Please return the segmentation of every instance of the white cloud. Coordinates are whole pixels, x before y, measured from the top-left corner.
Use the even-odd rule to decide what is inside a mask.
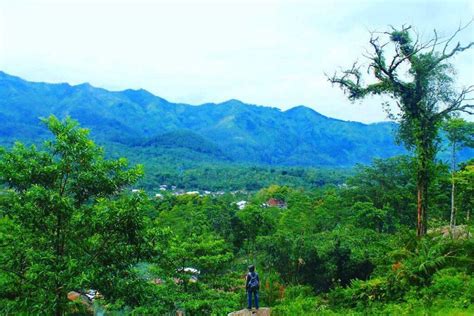
[[[362,105],[350,104],[339,89],[331,86],[324,76],[324,72],[331,73],[341,67],[346,67],[361,56],[367,46],[368,30],[383,29],[388,25],[413,24],[427,37],[434,27],[447,35],[456,28],[459,20],[468,21],[473,15],[473,7],[470,1],[441,2],[425,1],[269,1],[172,1],[52,0],[0,1],[0,69],[31,80],[78,83],[88,81],[94,85],[112,89],[143,88],[172,101],[193,103],[217,102],[235,98],[251,103],[275,106],[285,109],[300,104],[310,106],[323,114],[339,118],[369,122],[383,120],[385,115],[380,106],[380,100],[367,100]],[[455,59],[460,84],[474,83],[473,52],[468,52]],[[472,40],[473,31],[473,26],[460,36],[465,41]]]

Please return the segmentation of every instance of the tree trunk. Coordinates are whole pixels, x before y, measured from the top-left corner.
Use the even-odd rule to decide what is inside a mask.
[[[455,192],[454,173],[452,177],[451,194],[451,212],[450,225],[452,229],[456,224],[456,213],[454,200]]]
[[[417,196],[418,194],[417,205],[417,236],[422,236],[426,234],[427,230],[427,190],[426,183],[423,182],[425,181],[420,181],[422,182],[418,184],[418,189]]]
[[[429,179],[429,172],[427,169],[425,176],[424,184],[423,189],[423,199],[422,203],[423,213],[423,234],[424,236],[427,232],[428,222],[428,199]]]
[[[423,223],[422,218],[423,218],[422,199],[422,191],[421,186],[422,185],[418,184],[417,193],[417,236],[422,236],[423,234]]]
[[[55,275],[56,279],[55,284],[56,287],[55,292],[55,316],[61,316],[62,314],[61,297],[61,285],[59,281],[60,252],[60,227],[61,223],[60,216],[58,213],[57,218],[56,237],[56,252],[55,271]]]
[[[427,230],[427,219],[428,197],[429,173],[428,167],[428,163],[425,159],[421,162],[421,166],[417,173],[418,173],[417,178],[417,236],[421,237],[426,234]]]
[[[64,245],[63,222],[62,213],[62,209],[58,207],[57,212],[56,233],[55,237],[56,241],[56,254],[55,269],[56,279],[55,286],[56,284],[55,295],[55,316],[62,316],[64,313],[64,301],[66,297],[66,293],[64,293],[63,285],[61,281],[61,273],[63,269]]]
[[[452,230],[456,224],[456,219],[455,198],[455,179],[454,179],[456,163],[455,150],[455,143],[453,140],[452,145],[452,166],[451,171],[452,175],[451,180],[451,209],[450,226]]]

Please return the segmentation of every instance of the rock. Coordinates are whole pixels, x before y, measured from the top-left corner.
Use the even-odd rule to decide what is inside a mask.
[[[253,309],[252,310],[244,309],[239,311],[233,312],[228,314],[228,316],[270,316],[271,314],[271,309],[269,308],[260,308],[259,310]]]
[[[468,239],[472,237],[472,233],[469,231],[469,227],[465,225],[460,225],[452,227],[448,225],[444,226],[433,229],[428,230],[428,234],[435,235],[439,235],[444,238],[461,239]]]
[[[92,303],[86,296],[74,291],[71,291],[67,293],[67,296],[68,300],[81,303],[89,312],[93,312],[93,307]],[[77,308],[75,308],[74,312],[78,312]]]
[[[74,301],[78,299],[80,299],[81,295],[80,293],[74,291],[70,291],[67,295],[67,297],[70,301]]]

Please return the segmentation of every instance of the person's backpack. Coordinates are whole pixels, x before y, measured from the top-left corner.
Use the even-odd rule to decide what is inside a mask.
[[[259,287],[259,283],[258,274],[256,273],[249,273],[250,279],[248,284],[249,288],[253,289],[257,289]]]

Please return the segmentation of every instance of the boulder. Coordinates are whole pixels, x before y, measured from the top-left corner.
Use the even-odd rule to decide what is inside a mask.
[[[233,312],[228,314],[228,316],[270,316],[271,314],[271,309],[269,308],[259,308],[258,310],[254,309],[251,310],[245,309],[238,311]]]
[[[460,225],[452,227],[449,225],[445,225],[447,226],[444,226],[428,230],[428,234],[430,234],[436,236],[436,235],[440,236],[444,238],[461,239],[468,239],[472,237],[472,233],[469,231],[469,227],[466,225]]]

